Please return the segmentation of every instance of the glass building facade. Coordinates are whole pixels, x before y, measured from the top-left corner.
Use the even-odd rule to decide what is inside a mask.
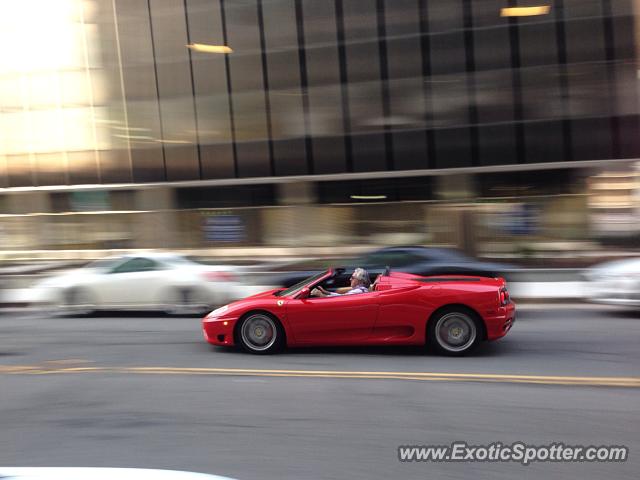
[[[0,187],[166,182],[378,172],[380,179],[389,171],[448,169],[640,157],[636,14],[633,0],[558,0],[549,3],[548,14],[526,17],[501,16],[502,8],[531,5],[518,0],[23,0],[0,0]],[[229,46],[232,54],[209,53],[186,47],[193,44]]]

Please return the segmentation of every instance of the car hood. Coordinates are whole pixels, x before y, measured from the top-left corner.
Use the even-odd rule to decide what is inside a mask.
[[[99,271],[96,269],[76,269],[54,275],[41,280],[35,283],[33,286],[46,288],[55,287],[61,287],[87,279],[94,276]]]

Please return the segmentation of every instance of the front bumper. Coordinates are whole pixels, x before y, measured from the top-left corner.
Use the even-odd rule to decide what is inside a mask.
[[[637,276],[631,275],[626,276],[615,275],[601,278],[587,282],[584,291],[587,301],[595,303],[608,305],[636,307],[640,305],[640,280]]]
[[[512,327],[516,319],[516,306],[512,301],[508,304],[498,308],[495,314],[486,316],[485,319],[485,323],[487,331],[487,340],[495,340],[504,336],[505,336]]]
[[[234,339],[234,330],[237,319],[235,318],[209,318],[205,317],[202,321],[202,328],[204,337],[207,342],[214,345],[227,346],[232,346],[235,344]]]

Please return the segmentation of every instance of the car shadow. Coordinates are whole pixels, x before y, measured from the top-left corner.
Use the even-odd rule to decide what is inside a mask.
[[[461,357],[447,357],[436,352],[424,346],[349,346],[302,347],[287,348],[281,352],[272,355],[282,356],[299,355],[332,355],[336,356],[343,355],[377,356],[431,357],[442,358],[463,358],[486,357],[500,356],[510,349],[505,346],[503,342],[484,342],[477,347],[473,352]],[[238,346],[228,347],[210,345],[210,350],[216,353],[231,355],[252,355]]]
[[[25,352],[0,351],[0,357],[7,357],[24,356],[28,354],[24,353]]]
[[[160,318],[201,318],[206,314],[195,313],[175,314],[171,314],[161,311],[135,311],[113,310],[100,310],[89,314],[77,313],[61,312],[57,313],[57,316],[68,318]]]
[[[640,308],[636,309],[630,308],[613,309],[604,311],[606,315],[617,318],[621,318],[640,319]]]

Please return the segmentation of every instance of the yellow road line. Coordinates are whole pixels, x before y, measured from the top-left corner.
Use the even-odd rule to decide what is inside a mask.
[[[109,373],[132,374],[191,375],[243,376],[268,377],[285,377],[369,379],[386,379],[426,381],[474,382],[509,383],[559,385],[590,386],[612,386],[634,388],[640,387],[640,377],[601,377],[522,375],[467,373],[429,372],[356,371],[304,370],[241,369],[229,368],[167,367],[65,367],[53,366],[49,363],[45,365],[30,365],[0,366],[0,374],[18,374],[41,375],[73,373]]]
[[[363,375],[397,375],[406,376],[411,375],[441,377],[462,377],[510,379],[520,378],[521,379],[546,379],[579,380],[585,379],[592,380],[608,380],[612,378],[631,380],[640,382],[640,377],[586,377],[564,376],[543,376],[498,374],[458,373],[440,372],[406,372],[384,371],[344,371],[322,370],[284,370],[223,368],[193,367],[130,367],[140,371],[167,370],[174,370],[182,372],[192,372],[215,373],[221,372],[246,373],[276,373],[299,374],[327,374],[331,375],[336,374]]]

